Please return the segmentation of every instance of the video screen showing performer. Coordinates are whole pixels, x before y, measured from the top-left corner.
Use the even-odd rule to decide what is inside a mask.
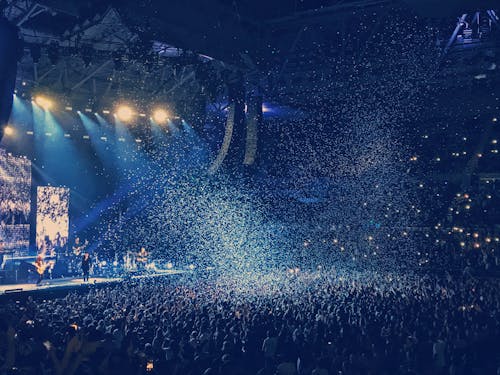
[[[61,187],[41,186],[37,186],[37,193],[36,230],[36,242],[38,255],[42,257],[42,261],[47,257],[56,258],[65,252],[68,237],[69,227],[69,189]],[[48,270],[50,271],[55,267],[52,267]]]

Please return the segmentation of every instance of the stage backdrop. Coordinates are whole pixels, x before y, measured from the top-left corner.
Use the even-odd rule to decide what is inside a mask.
[[[37,208],[36,231],[36,241],[38,252],[47,255],[54,251],[58,252],[64,249],[67,244],[69,228],[69,188],[42,186],[37,187],[37,188]]]
[[[23,157],[15,157],[7,153],[4,149],[0,149],[0,252],[14,252],[18,255],[23,255],[28,252],[30,227],[29,220],[31,200],[30,192],[31,186],[31,161]]]

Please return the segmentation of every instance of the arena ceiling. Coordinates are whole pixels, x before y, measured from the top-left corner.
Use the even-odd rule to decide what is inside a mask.
[[[215,98],[223,89],[224,84],[235,70],[243,70],[250,80],[258,81],[271,70],[280,78],[291,70],[295,60],[300,59],[295,45],[303,42],[306,28],[309,39],[326,39],[353,19],[353,14],[408,3],[414,9],[432,16],[439,16],[451,12],[456,16],[466,9],[480,5],[488,6],[496,2],[487,0],[481,2],[465,0],[457,1],[443,0],[440,7],[429,7],[427,0],[418,2],[411,0],[218,0],[212,1],[112,0],[2,0],[0,4],[5,16],[20,27],[25,46],[20,66],[18,87],[32,93],[40,88],[61,94],[70,101],[91,105],[107,106],[102,101],[109,97],[140,96],[144,101],[188,98],[202,93]],[[448,18],[452,31],[455,17]],[[384,18],[382,11],[377,17]]]
[[[229,63],[241,63],[240,55],[242,51],[258,57],[262,55],[266,45],[266,36],[284,25],[291,25],[295,22],[304,23],[354,10],[391,4],[409,3],[412,7],[432,15],[445,11],[455,16],[466,8],[492,5],[496,2],[489,0],[482,0],[480,5],[477,1],[466,0],[456,1],[446,0],[440,2],[440,7],[433,6],[434,13],[429,11],[426,0],[419,2],[412,0],[279,0],[272,1],[256,0],[230,0],[192,1],[172,0],[167,2],[159,0],[75,0],[71,1],[53,0],[3,0],[4,14],[21,27],[24,35],[29,35],[38,41],[47,43],[52,38],[63,39],[75,33],[104,14],[110,8],[116,9],[125,24],[144,41],[156,40],[211,56]]]

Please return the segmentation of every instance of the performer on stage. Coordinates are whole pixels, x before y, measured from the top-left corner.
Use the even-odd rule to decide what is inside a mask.
[[[36,271],[38,275],[38,279],[36,283],[37,286],[40,285],[43,279],[43,275],[45,270],[44,266],[43,257],[40,255],[38,255],[35,261],[35,265]]]
[[[82,243],[79,237],[76,237],[74,241],[74,245],[72,247],[72,254],[69,260],[71,271],[72,274],[76,274],[80,272],[78,270],[80,266],[80,262],[87,246],[88,245],[88,241],[86,240]]]
[[[137,253],[136,258],[137,269],[139,270],[143,270],[147,267],[146,266],[148,259],[149,254],[144,247],[141,247],[140,251]]]
[[[44,257],[42,255],[38,255],[35,261],[34,265],[36,269],[36,271],[38,275],[38,279],[36,283],[37,286],[39,286],[43,280],[43,277],[46,269],[50,267],[53,267],[54,263],[53,261],[51,262],[46,262],[44,261]]]
[[[83,281],[86,282],[89,280],[89,274],[91,265],[91,261],[90,254],[87,252],[85,252],[82,258],[81,266],[83,273]]]
[[[130,250],[127,250],[124,257],[123,256],[124,265],[124,269],[128,271],[130,271],[136,266],[135,259],[135,255],[137,254]]]
[[[80,239],[81,238],[77,237],[75,238],[75,242],[73,246],[73,254],[78,257],[83,253],[88,244],[88,242],[86,239],[84,243],[81,243]]]

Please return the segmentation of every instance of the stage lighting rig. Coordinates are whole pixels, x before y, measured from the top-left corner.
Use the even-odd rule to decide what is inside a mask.
[[[45,96],[41,95],[37,95],[34,100],[35,103],[41,108],[45,110],[49,110],[54,107],[54,102],[50,99]]]
[[[113,59],[114,69],[117,71],[123,71],[124,69],[124,52],[122,51],[114,51],[113,54]]]
[[[80,47],[80,54],[86,68],[88,68],[92,63],[94,51],[91,45],[87,44],[86,44]]]
[[[15,132],[12,126],[6,126],[4,129],[4,135],[6,136],[10,136],[14,135],[14,131]]]
[[[47,55],[52,66],[53,65],[54,66],[58,64],[60,57],[60,50],[59,52],[60,47],[58,43],[54,41],[49,44],[49,45],[47,49]]]
[[[30,52],[33,62],[34,63],[36,64],[40,62],[41,54],[41,49],[40,45],[36,45],[36,44],[30,46]]]
[[[133,119],[134,115],[134,112],[130,106],[126,105],[120,105],[117,109],[114,115],[118,118],[117,119],[123,122],[129,122]]]
[[[159,108],[154,110],[152,117],[153,120],[156,124],[163,125],[167,123],[169,119],[169,115],[167,111],[165,109]]]

